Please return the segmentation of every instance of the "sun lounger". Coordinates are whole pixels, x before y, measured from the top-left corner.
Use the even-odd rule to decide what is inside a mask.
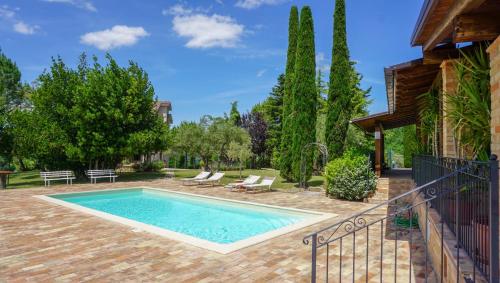
[[[244,185],[240,186],[248,193],[251,192],[255,192],[260,190],[264,190],[265,189],[270,190],[272,185],[276,178],[277,177],[264,177],[260,184],[256,184]]]
[[[230,183],[225,186],[225,188],[229,188],[232,192],[234,190],[238,190],[244,185],[248,185],[255,184],[260,178],[260,176],[252,175],[250,175],[241,182]]]
[[[188,183],[192,183],[201,180],[207,179],[209,177],[210,173],[211,172],[203,171],[202,172],[195,176],[196,177],[189,178],[185,178],[181,179],[181,180],[183,184]]]
[[[204,185],[209,184],[213,186],[220,183],[221,180],[225,173],[218,172],[214,174],[210,177],[210,178],[202,180],[200,180],[194,181],[199,185]]]

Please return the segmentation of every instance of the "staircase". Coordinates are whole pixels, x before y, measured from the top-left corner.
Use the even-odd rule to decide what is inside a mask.
[[[367,202],[370,203],[377,204],[382,203],[388,200],[389,198],[389,178],[383,177],[382,179],[382,177],[377,180],[377,185],[376,190],[374,194],[367,198]]]
[[[377,185],[375,193],[366,199],[366,202],[375,204],[379,204],[385,202],[391,198],[392,198],[407,192],[414,188],[415,186],[411,178],[411,171],[406,169],[393,169],[392,171],[385,174],[377,180]]]

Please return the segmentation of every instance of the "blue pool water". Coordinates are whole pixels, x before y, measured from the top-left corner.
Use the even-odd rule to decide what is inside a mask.
[[[113,191],[57,195],[52,197],[92,209],[141,222],[210,241],[223,244],[231,243],[299,222],[312,215],[286,210],[269,208],[258,206],[241,204],[222,200],[216,200],[146,189],[128,189]]]

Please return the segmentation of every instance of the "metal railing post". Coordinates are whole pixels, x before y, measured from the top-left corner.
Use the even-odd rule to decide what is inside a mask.
[[[490,159],[490,184],[489,197],[490,201],[489,210],[489,221],[490,259],[490,263],[489,282],[494,283],[499,283],[499,252],[500,254],[499,245],[499,185],[499,167],[498,160],[496,155],[492,155]]]
[[[311,283],[315,283],[316,281],[316,261],[317,243],[317,234],[313,234],[312,237],[312,252],[311,257],[312,255],[311,261],[312,265],[311,266]]]

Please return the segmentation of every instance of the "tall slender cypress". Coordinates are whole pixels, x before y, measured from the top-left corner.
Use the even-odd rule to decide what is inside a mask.
[[[342,156],[348,128],[351,117],[351,97],[352,83],[351,76],[353,73],[349,57],[349,52],[347,44],[345,5],[345,0],[336,0],[335,3],[333,40],[332,61],[331,65],[327,111],[325,138],[329,153],[331,159]]]
[[[297,6],[292,6],[290,11],[289,24],[289,38],[286,67],[285,80],[285,87],[283,101],[283,119],[281,143],[281,149],[280,172],[282,177],[288,180],[292,180],[292,156],[291,152],[292,140],[292,133],[291,124],[293,121],[292,105],[293,101],[292,99],[293,81],[295,67],[297,43],[297,39],[299,27],[299,18]]]
[[[314,29],[312,13],[309,6],[304,6],[301,11],[296,57],[293,91],[293,99],[292,110],[294,117],[292,124],[293,141],[292,142],[292,167],[293,177],[295,181],[301,181],[301,173],[305,174],[305,180],[309,180],[312,174],[313,155],[311,150],[304,152],[305,167],[303,172],[301,167],[302,155],[302,151],[307,144],[315,142],[316,138],[317,93],[316,82],[316,73],[315,52]]]

